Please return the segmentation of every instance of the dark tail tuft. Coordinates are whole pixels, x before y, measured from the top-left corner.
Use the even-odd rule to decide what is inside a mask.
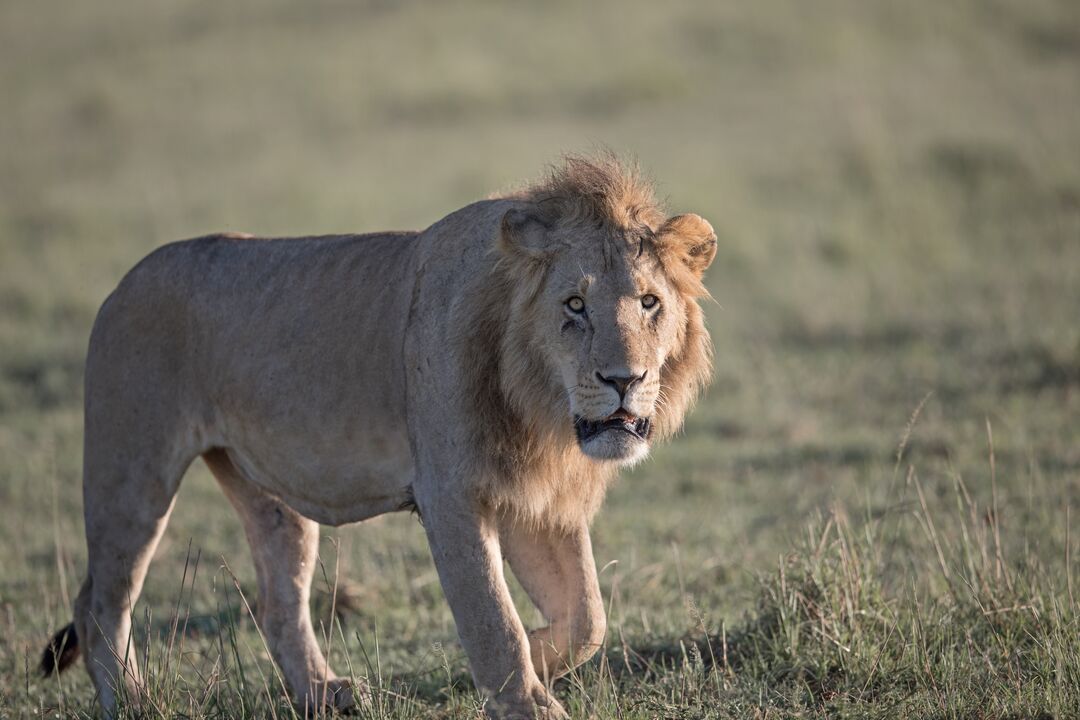
[[[54,673],[61,673],[78,658],[79,645],[73,622],[55,634],[43,652],[40,668],[43,677],[48,677]]]

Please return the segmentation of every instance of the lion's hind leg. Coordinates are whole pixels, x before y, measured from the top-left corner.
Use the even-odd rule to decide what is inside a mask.
[[[143,685],[131,632],[132,609],[141,592],[150,562],[167,523],[186,463],[157,463],[157,456],[149,452],[140,456],[138,442],[131,452],[107,452],[105,444],[97,445],[90,439],[85,466],[85,513],[88,548],[88,576],[75,602],[74,632],[106,716],[112,716],[120,699],[136,707],[142,702]],[[88,434],[95,431],[88,425]]]
[[[318,523],[301,516],[281,501],[259,488],[241,475],[224,450],[214,448],[203,456],[229,500],[241,517],[256,569],[258,584],[257,621],[275,661],[281,669],[296,706],[307,714],[317,714],[320,707],[327,706],[340,710],[354,706],[359,698],[347,679],[338,678],[330,669],[317,641],[311,622],[309,605],[310,587],[317,561],[318,545]]]

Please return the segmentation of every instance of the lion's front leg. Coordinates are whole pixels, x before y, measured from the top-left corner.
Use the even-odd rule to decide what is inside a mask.
[[[563,718],[567,715],[556,699],[547,691],[534,670],[530,655],[529,639],[513,604],[505,579],[497,526],[492,520],[470,506],[463,498],[450,498],[443,496],[433,503],[420,501],[424,524],[443,589],[454,616],[459,636],[470,662],[473,678],[478,688],[488,697],[487,712],[492,718]]]
[[[601,647],[606,629],[606,621],[588,529],[584,523],[572,529],[527,527],[506,519],[500,529],[504,552],[515,575],[550,625],[529,632],[533,665],[540,678],[548,682],[586,661]]]

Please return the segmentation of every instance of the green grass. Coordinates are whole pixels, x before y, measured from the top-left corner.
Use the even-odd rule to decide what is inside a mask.
[[[470,4],[313,2],[44,2],[0,4],[0,638],[0,717],[87,716],[97,711],[82,668],[45,682],[32,672],[46,637],[67,622],[84,567],[80,489],[82,361],[93,313],[127,268],[163,242],[218,229],[283,234],[421,227],[472,200],[534,176],[560,153],[602,143],[640,158],[676,211],[698,211],[715,225],[720,239],[707,312],[716,350],[715,382],[678,439],[618,482],[594,527],[594,545],[610,620],[605,652],[555,688],[575,717],[785,717],[980,718],[1080,717],[1080,525],[1080,10],[1067,0],[895,4],[859,2]],[[240,594],[253,603],[253,574],[241,528],[201,463],[189,472],[136,614],[138,653],[148,653],[153,716],[288,717],[291,712]],[[478,701],[418,523],[403,514],[326,532],[314,611],[325,629],[334,611],[331,656],[375,687],[375,717],[472,717]]]

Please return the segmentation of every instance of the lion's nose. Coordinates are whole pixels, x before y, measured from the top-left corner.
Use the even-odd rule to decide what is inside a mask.
[[[626,394],[633,385],[643,380],[647,372],[647,370],[639,375],[614,375],[606,376],[597,371],[596,376],[601,383],[608,385],[614,388],[618,394],[621,402],[625,399]]]

